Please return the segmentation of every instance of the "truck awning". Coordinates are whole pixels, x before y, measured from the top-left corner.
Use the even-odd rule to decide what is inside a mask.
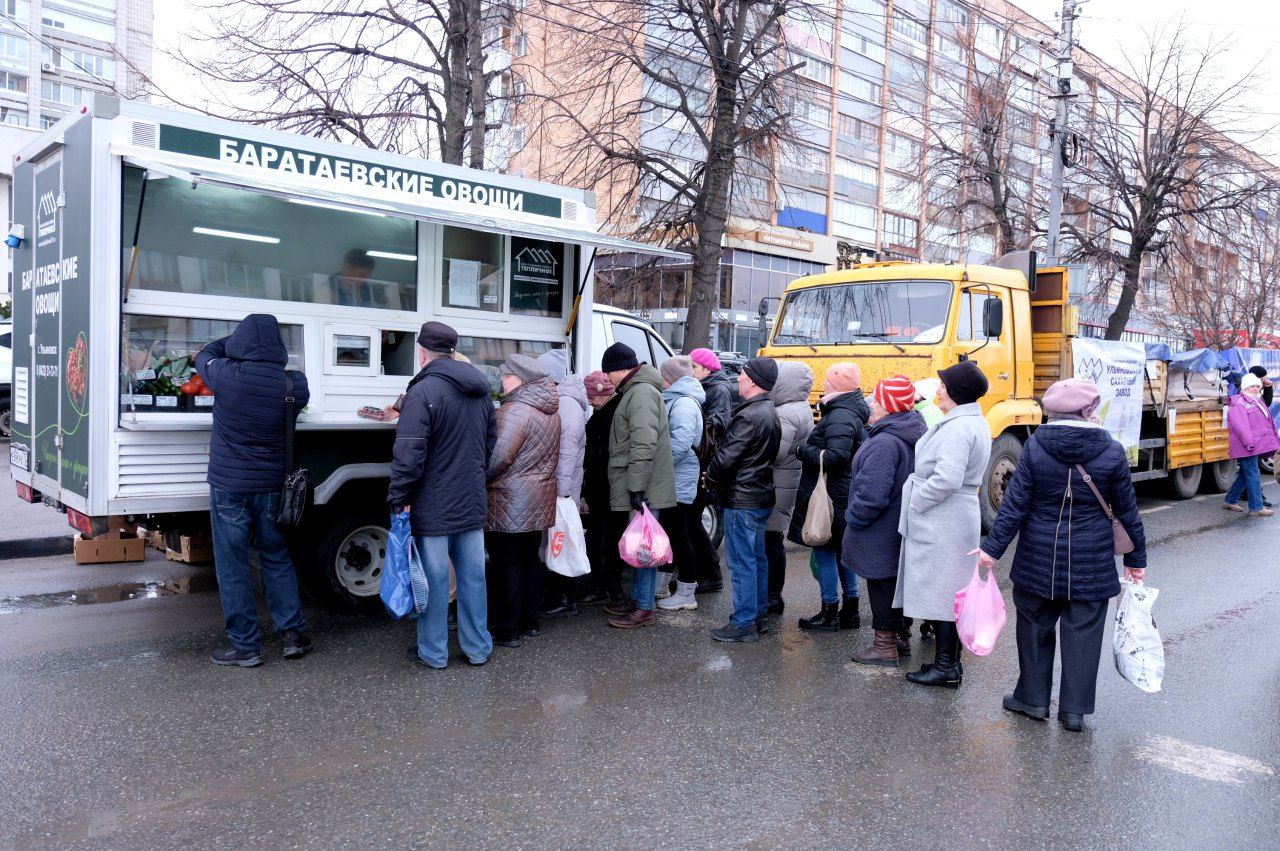
[[[182,180],[253,191],[278,197],[322,203],[328,206],[360,212],[372,212],[429,222],[447,224],[522,237],[535,237],[611,250],[688,260],[689,254],[651,244],[603,234],[569,222],[554,224],[523,213],[510,213],[501,219],[464,209],[448,202],[410,202],[374,187],[348,191],[306,176],[262,172],[234,164],[200,160],[179,155],[171,159],[161,152],[124,145],[111,145],[112,153],[123,157],[126,164]]]

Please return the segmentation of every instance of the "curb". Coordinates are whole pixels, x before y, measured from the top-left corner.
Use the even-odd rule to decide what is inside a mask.
[[[74,539],[70,536],[50,536],[52,537],[21,539],[5,541],[0,541],[0,561],[13,559],[32,558],[60,555],[68,555],[72,553]]]

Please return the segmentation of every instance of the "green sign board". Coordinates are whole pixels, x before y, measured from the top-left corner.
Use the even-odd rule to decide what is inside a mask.
[[[562,200],[556,197],[420,171],[308,151],[170,125],[160,125],[160,146],[162,150],[284,174],[297,174],[362,187],[372,187],[422,199],[441,199],[485,210],[501,210],[530,213],[557,219],[561,218]]]

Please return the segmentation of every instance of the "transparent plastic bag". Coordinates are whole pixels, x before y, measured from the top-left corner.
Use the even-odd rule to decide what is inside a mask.
[[[1144,692],[1155,693],[1161,690],[1165,664],[1163,644],[1152,614],[1153,605],[1159,594],[1159,590],[1122,579],[1122,594],[1117,608],[1113,636],[1113,653],[1116,670],[1127,680]]]
[[[637,568],[652,568],[671,563],[673,556],[670,540],[657,520],[645,505],[632,518],[619,542],[619,551],[622,558],[627,564]]]
[[[958,633],[963,646],[975,655],[984,656],[991,653],[1007,620],[1004,601],[994,575],[994,569],[989,570],[985,581],[981,576],[980,567],[975,564],[973,575],[968,585],[955,594],[953,606]]]

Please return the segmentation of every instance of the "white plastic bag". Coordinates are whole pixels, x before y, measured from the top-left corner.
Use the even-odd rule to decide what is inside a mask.
[[[544,535],[544,557],[547,567],[555,573],[568,577],[576,577],[590,573],[590,565],[587,553],[584,531],[576,502],[572,498],[562,497],[556,500],[556,522]]]
[[[1152,615],[1152,608],[1160,591],[1138,583],[1122,580],[1122,592],[1117,611],[1113,635],[1114,660],[1117,671],[1126,679],[1145,692],[1154,693],[1161,690],[1165,666],[1163,644]]]

